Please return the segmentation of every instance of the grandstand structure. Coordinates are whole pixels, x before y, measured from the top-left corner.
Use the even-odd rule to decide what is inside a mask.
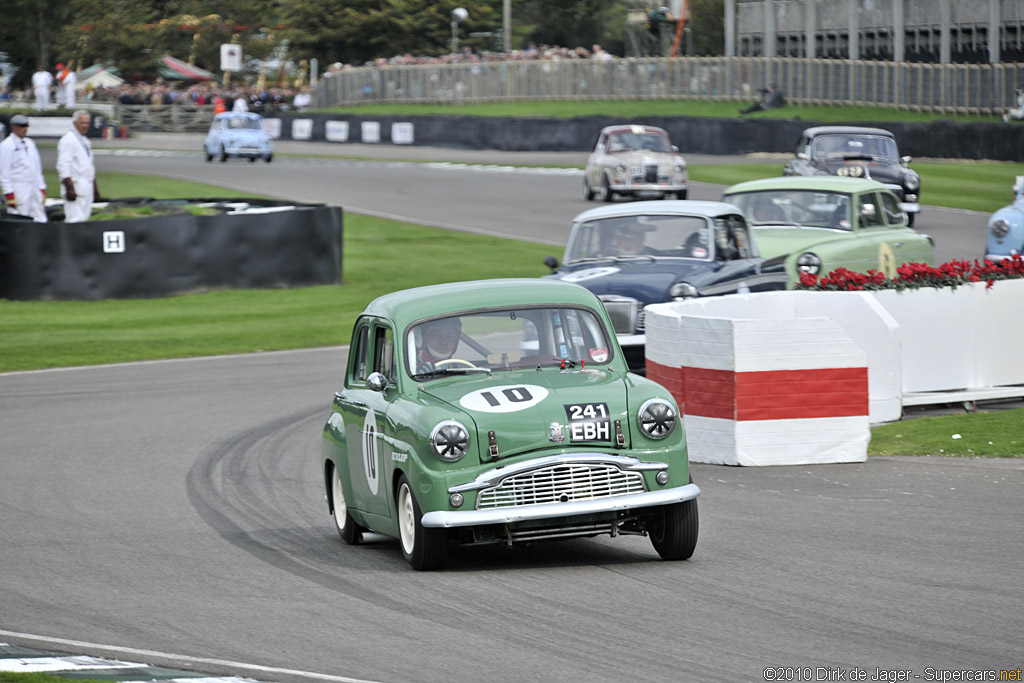
[[[1024,61],[1024,0],[725,0],[726,24],[725,56],[801,57],[902,62],[993,64]]]

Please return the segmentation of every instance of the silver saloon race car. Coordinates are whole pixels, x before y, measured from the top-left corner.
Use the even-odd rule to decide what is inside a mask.
[[[648,199],[667,198],[687,199],[688,180],[686,163],[664,129],[643,125],[616,125],[602,128],[585,168],[583,184],[583,195],[586,200],[599,199],[606,202],[612,201],[616,194]]]

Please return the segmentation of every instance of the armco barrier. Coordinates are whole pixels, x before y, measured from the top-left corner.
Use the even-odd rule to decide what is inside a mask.
[[[647,375],[669,388],[681,405],[690,459],[696,462],[732,465],[778,465],[866,461],[870,436],[867,356],[838,325],[824,317],[785,318],[753,320],[703,315],[689,303],[652,305],[647,308]]]
[[[593,116],[566,118],[444,116],[372,116],[296,113],[265,120],[269,132],[282,139],[356,143],[405,144],[464,149],[488,149],[506,151],[591,151],[601,127],[624,123],[641,123],[663,127],[683,154],[706,154],[791,153],[802,130],[818,124],[812,121],[752,117],[736,119],[686,116],[686,102],[680,102],[679,116],[653,116],[627,121],[617,117]],[[872,125],[894,132],[902,154],[911,156],[1024,161],[1024,126],[1012,124],[935,121],[931,122],[885,122]]]

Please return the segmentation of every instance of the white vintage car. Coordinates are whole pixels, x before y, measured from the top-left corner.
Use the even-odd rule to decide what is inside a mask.
[[[586,200],[593,200],[595,196],[606,202],[612,201],[615,195],[628,195],[638,198],[687,198],[688,182],[686,163],[664,129],[643,125],[616,125],[603,128],[587,163],[583,183],[583,195]]]

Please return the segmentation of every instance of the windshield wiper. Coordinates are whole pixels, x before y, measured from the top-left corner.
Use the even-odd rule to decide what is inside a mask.
[[[439,368],[431,371],[412,375],[413,379],[418,380],[427,379],[445,375],[470,374],[476,373],[485,374],[490,374],[492,370],[488,368],[476,367],[459,366],[457,367],[451,367]]]

